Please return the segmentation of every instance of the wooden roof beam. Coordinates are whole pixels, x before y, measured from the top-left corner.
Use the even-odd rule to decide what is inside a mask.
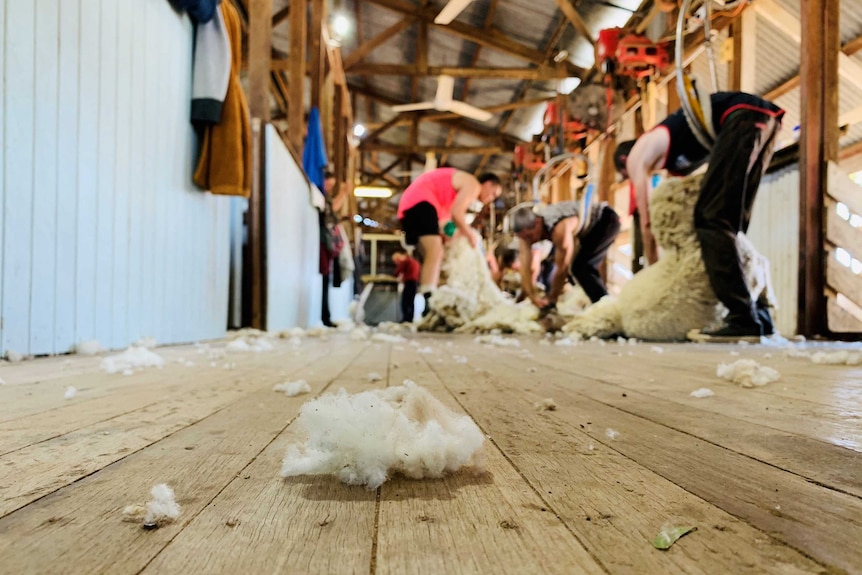
[[[410,154],[415,153],[424,154],[429,152],[433,153],[458,154],[500,154],[512,151],[499,146],[422,146],[420,145],[414,146],[384,143],[371,143],[366,146],[361,146],[363,149],[394,154]]]
[[[371,39],[359,46],[343,59],[344,68],[349,71],[349,69],[364,59],[370,52],[410,26],[414,23],[416,18],[412,15],[409,15],[398,22],[390,26]]]
[[[800,77],[798,73],[796,75],[783,82],[765,94],[764,99],[773,100],[786,94],[799,86],[800,82]],[[844,44],[841,48],[841,52],[848,57],[862,50],[862,34]]]
[[[575,7],[571,4],[570,0],[556,0],[557,4],[567,19],[581,35],[591,43],[595,48],[596,44],[596,40],[593,37],[588,27],[578,13]]]
[[[517,42],[510,37],[492,28],[484,29],[454,21],[446,25],[439,25],[432,22],[438,11],[435,7],[418,7],[404,0],[369,0],[370,2],[398,13],[409,15],[414,15],[421,20],[437,27],[442,31],[486,47],[520,58],[537,65],[548,63],[548,57],[539,50],[527,45]],[[583,77],[586,70],[568,61],[565,65],[567,74],[572,76]]]
[[[554,80],[566,77],[565,71],[551,66],[542,66],[535,68],[483,67],[456,67],[426,66],[423,70],[420,66],[396,64],[357,64],[347,71],[348,74],[365,76],[370,75],[425,76],[432,76],[447,75],[458,78],[496,78],[520,80]]]

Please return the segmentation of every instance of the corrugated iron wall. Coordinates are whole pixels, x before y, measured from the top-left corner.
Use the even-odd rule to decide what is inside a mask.
[[[229,200],[200,192],[191,185],[194,139],[188,119],[191,88],[192,27],[187,17],[178,15],[165,0],[0,0],[0,65],[4,82],[0,94],[0,139],[3,143],[0,176],[2,262],[0,350],[31,354],[65,353],[78,342],[96,339],[105,347],[119,348],[147,335],[162,343],[188,342],[223,335],[227,321]]]
[[[799,174],[798,165],[794,165],[765,176],[761,182],[754,206],[752,218],[747,236],[758,250],[770,260],[772,282],[779,305],[774,318],[777,329],[784,337],[796,334],[797,322],[798,267],[799,237]]]

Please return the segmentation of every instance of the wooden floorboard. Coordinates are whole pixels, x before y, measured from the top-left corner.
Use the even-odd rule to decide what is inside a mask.
[[[855,543],[862,540],[862,499],[809,482],[805,479],[666,426],[591,399],[589,390],[576,392],[578,374],[573,369],[570,374],[545,377],[531,387],[532,394],[552,396],[561,408],[553,416],[565,422],[564,433],[576,435],[580,429],[596,444],[615,451],[694,495],[819,561],[851,571],[862,565],[862,548]],[[495,354],[489,354],[487,361],[494,364],[495,397],[502,394],[501,385],[522,386],[526,378],[509,375],[519,363],[511,357],[501,358]],[[587,369],[590,355],[583,354],[579,368]],[[606,434],[609,428],[620,434],[618,439],[609,439]],[[843,525],[839,534],[829,526]]]
[[[582,343],[572,347],[540,344],[537,337],[520,338],[521,347],[482,346],[466,335],[410,335],[400,344],[354,341],[339,333],[328,340],[305,338],[298,348],[282,340],[272,352],[237,354],[211,360],[191,346],[157,349],[167,366],[126,377],[100,371],[101,357],[44,358],[0,366],[0,466],[0,573],[460,573],[862,573],[862,368],[818,365],[773,347],[659,344],[664,353],[652,351],[653,344]],[[462,471],[440,479],[410,480],[396,475],[376,491],[342,484],[332,477],[279,478],[279,471],[287,446],[303,438],[294,422],[301,406],[314,395],[344,387],[350,393],[399,383],[413,379],[457,412],[468,413],[488,435],[485,474]],[[174,487],[183,510],[178,522],[150,532],[120,520],[123,506],[147,501],[150,487],[163,481]],[[779,370],[782,380],[759,389],[742,389],[715,376],[716,365],[749,357]],[[698,527],[667,551],[654,550],[649,540],[669,524]],[[301,378],[308,380],[313,394],[290,398],[272,391],[272,384]],[[717,395],[707,399],[691,398],[690,391],[709,386]],[[540,412],[533,403],[551,397],[558,410]],[[74,400],[62,399],[69,384],[80,390]]]

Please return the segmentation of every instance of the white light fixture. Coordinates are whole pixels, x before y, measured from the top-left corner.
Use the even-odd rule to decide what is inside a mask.
[[[332,31],[336,37],[340,38],[346,35],[351,30],[351,21],[343,14],[339,13],[334,15],[332,21]]]
[[[570,94],[573,90],[579,86],[581,82],[580,78],[574,77],[569,77],[560,81],[558,92],[561,94],[566,95]]]
[[[354,194],[356,197],[375,198],[390,198],[393,194],[393,190],[387,187],[371,186],[358,186],[354,188]]]
[[[364,125],[357,123],[353,128],[353,135],[358,138],[362,138],[366,133],[367,131]]]

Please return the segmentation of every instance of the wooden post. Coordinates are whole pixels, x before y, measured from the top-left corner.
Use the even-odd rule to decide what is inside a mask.
[[[291,8],[289,18],[290,28],[289,83],[288,137],[291,143],[298,152],[302,152],[304,145],[303,133],[305,124],[304,115],[304,98],[307,27],[307,0],[291,0]]]
[[[272,0],[250,0],[249,9],[249,31],[248,42],[249,64],[249,104],[251,117],[262,119],[263,123],[269,121],[270,115],[269,105],[270,91],[271,48],[272,14]]]
[[[329,151],[330,155],[330,164],[333,166],[336,180],[340,185],[345,176],[344,169],[343,152],[346,142],[346,138],[344,120],[344,91],[347,89],[343,86],[335,86],[333,114],[332,115],[335,123],[334,138],[334,149]]]
[[[320,109],[322,87],[325,76],[325,59],[323,53],[324,47],[322,43],[322,27],[325,20],[326,2],[312,0],[311,7],[311,22],[308,39],[310,55],[311,97],[311,106],[316,107]]]
[[[252,131],[252,162],[251,193],[248,206],[248,265],[243,267],[250,273],[248,298],[250,312],[249,323],[254,328],[266,330],[267,277],[266,273],[265,180],[265,153],[264,140],[266,126],[270,118],[270,87],[272,8],[272,0],[249,0],[249,103]]]
[[[798,333],[807,337],[827,333],[824,290],[824,197],[827,181],[827,162],[838,158],[837,112],[838,108],[838,53],[840,48],[839,13],[839,0],[807,0],[802,2],[801,25],[801,115],[806,121],[802,123],[800,143],[800,233],[798,315]]]
[[[598,183],[598,199],[614,207],[614,199],[611,192],[616,173],[613,157],[616,150],[616,143],[613,136],[605,134],[599,145],[600,151],[600,161]],[[607,284],[608,278],[608,260],[606,256],[599,269],[602,278]],[[610,249],[607,256],[611,255]]]
[[[740,91],[753,93],[755,89],[755,80],[756,28],[757,10],[745,10],[730,24],[730,33],[732,40],[732,59],[729,64],[728,85],[727,89],[731,91]]]

